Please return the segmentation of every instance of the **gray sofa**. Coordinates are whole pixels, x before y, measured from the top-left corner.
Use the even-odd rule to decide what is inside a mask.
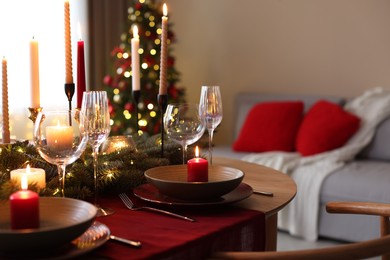
[[[332,214],[326,213],[325,204],[330,201],[357,201],[390,202],[390,118],[386,118],[378,127],[375,135],[372,141],[354,160],[349,162],[340,169],[331,173],[323,183],[320,194],[320,212],[318,221],[319,235],[323,237],[347,241],[360,241],[374,238],[380,234],[378,222],[379,218],[372,216],[357,216],[338,214]],[[343,105],[346,101],[344,98],[336,97],[297,95],[273,95],[257,93],[241,93],[236,96],[235,103],[236,112],[235,116],[234,135],[234,139],[237,137],[244,122],[247,114],[251,107],[258,103],[267,101],[300,100],[304,102],[306,112],[318,99],[323,99]],[[214,156],[225,157],[239,159],[243,158],[247,153],[233,151],[230,144],[225,144],[221,145],[216,145],[214,149]]]

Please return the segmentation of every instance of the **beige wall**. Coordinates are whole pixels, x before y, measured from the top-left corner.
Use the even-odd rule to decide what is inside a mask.
[[[390,0],[201,0],[167,0],[173,30],[177,37],[177,43],[173,46],[177,69],[182,73],[181,84],[187,88],[189,102],[198,102],[201,84],[219,84],[222,89],[224,116],[221,126],[215,136],[215,143],[232,142],[233,115],[233,105],[234,95],[239,92],[246,91],[281,93],[296,93],[338,95],[353,97],[372,87],[379,86],[390,86]]]

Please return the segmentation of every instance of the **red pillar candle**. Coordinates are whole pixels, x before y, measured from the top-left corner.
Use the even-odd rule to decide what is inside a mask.
[[[86,91],[85,74],[85,70],[84,51],[84,41],[79,40],[77,46],[78,44],[77,53],[77,108],[81,108],[82,104],[82,100],[84,91]]]
[[[10,200],[10,219],[12,229],[28,229],[39,228],[39,222],[40,224],[39,215],[39,198],[38,194],[34,192],[27,189],[28,184],[26,175],[23,175],[21,182],[22,190],[16,192],[10,195],[9,202]]]
[[[188,160],[187,165],[187,181],[190,182],[207,182],[208,180],[208,161],[202,158],[199,158],[199,149],[200,148],[196,147],[195,152],[195,158]]]

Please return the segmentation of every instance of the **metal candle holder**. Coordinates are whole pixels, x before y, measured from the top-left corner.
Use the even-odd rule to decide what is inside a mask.
[[[42,107],[37,107],[39,108],[28,108],[30,112],[29,120],[30,119],[34,124],[38,115],[38,113],[42,111]]]
[[[69,124],[71,127],[72,123],[71,113],[72,109],[72,100],[75,90],[75,84],[73,83],[65,83],[65,93],[68,99],[69,105]]]
[[[159,94],[157,100],[158,98],[158,103],[160,108],[161,114],[161,157],[164,157],[164,119],[163,121],[164,114],[166,111],[168,103],[168,98],[167,94]]]
[[[133,90],[133,92],[132,93],[135,106],[136,110],[136,131],[138,135],[139,128],[139,124],[138,111],[138,107],[140,96],[140,90]]]

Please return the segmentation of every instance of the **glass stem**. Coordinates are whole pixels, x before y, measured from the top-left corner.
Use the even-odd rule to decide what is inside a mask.
[[[187,148],[188,146],[187,145],[183,145],[183,165],[186,164],[186,163],[187,159],[186,161],[187,155]]]
[[[65,175],[66,165],[64,164],[61,164],[57,165],[59,180],[60,188],[60,192],[62,197],[65,197],[64,189],[65,187]]]
[[[215,129],[212,128],[208,129],[209,137],[209,162],[211,166],[212,164],[212,155],[213,145],[212,147],[213,135],[214,130]]]
[[[94,146],[93,147],[93,158],[94,176],[94,189],[95,193],[94,202],[95,206],[98,206],[98,180],[97,176],[98,172],[98,159],[99,147],[100,146],[96,145]]]

